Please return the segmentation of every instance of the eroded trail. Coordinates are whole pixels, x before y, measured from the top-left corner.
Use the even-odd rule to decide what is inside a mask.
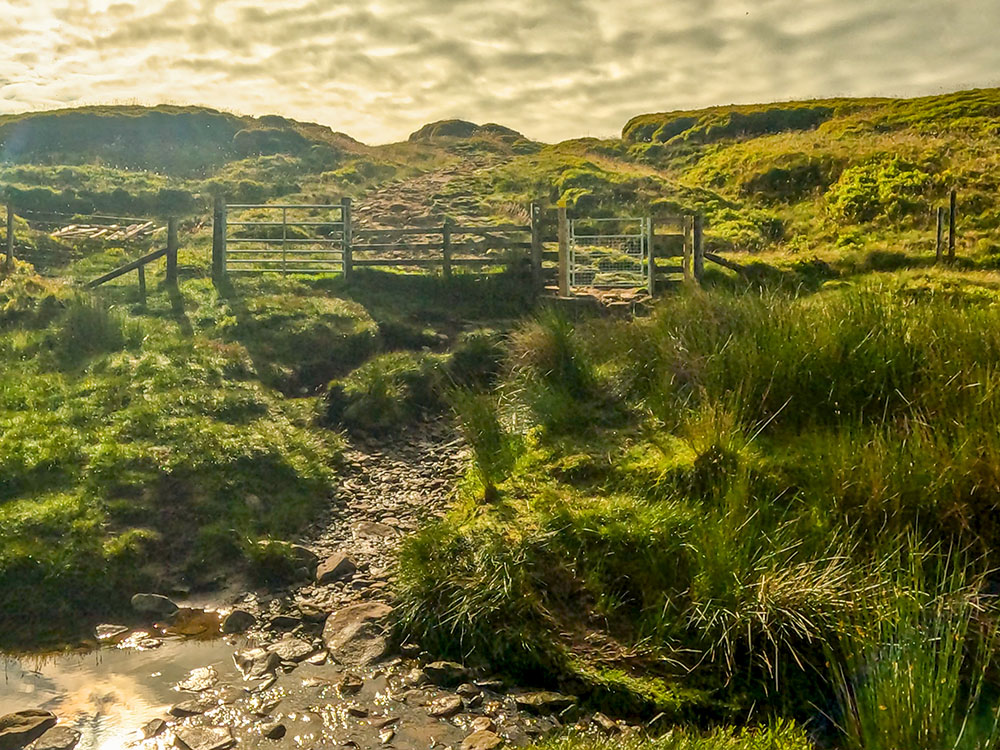
[[[356,441],[346,453],[343,476],[326,517],[317,523],[303,543],[323,561],[330,557],[341,563],[329,576],[332,580],[277,591],[244,593],[230,603],[239,633],[207,642],[162,638],[160,647],[136,648],[135,630],[120,636],[122,642],[85,655],[62,656],[40,663],[8,659],[5,682],[0,681],[0,712],[42,707],[58,715],[62,727],[82,734],[76,747],[91,750],[131,747],[219,750],[235,745],[254,748],[432,748],[438,746],[492,748],[504,743],[519,745],[559,727],[576,713],[573,699],[552,693],[518,690],[457,664],[435,662],[414,643],[397,654],[386,642],[394,555],[405,535],[446,510],[455,480],[463,469],[465,450],[453,427],[444,421],[424,424],[385,439]]]

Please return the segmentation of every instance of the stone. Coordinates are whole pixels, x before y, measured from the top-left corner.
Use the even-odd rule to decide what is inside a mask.
[[[73,750],[77,745],[81,738],[81,733],[74,729],[64,726],[55,726],[46,731],[43,735],[31,744],[30,750]]]
[[[346,578],[354,574],[357,570],[357,566],[354,560],[346,554],[335,554],[319,565],[316,572],[316,580],[317,584],[323,585]]]
[[[363,537],[387,538],[396,536],[397,532],[394,528],[381,523],[369,521],[360,521],[353,526],[354,530],[357,535]]]
[[[417,687],[428,684],[430,683],[430,679],[424,670],[419,668],[413,668],[404,676],[403,680],[404,684],[410,687]]]
[[[183,691],[194,692],[202,692],[215,686],[218,681],[218,674],[213,667],[196,668],[191,671],[186,679],[177,684],[177,688]]]
[[[325,650],[320,650],[305,659],[307,663],[318,666],[327,663],[328,655]]]
[[[274,616],[269,619],[268,624],[272,629],[284,631],[293,629],[302,624],[302,618],[291,615],[280,614]]]
[[[428,714],[433,717],[440,718],[448,718],[457,714],[463,709],[463,701],[458,695],[446,695],[431,702],[428,707]]]
[[[562,711],[576,704],[577,698],[549,691],[537,691],[518,694],[513,696],[516,704],[519,709],[538,714],[543,714]]]
[[[258,679],[274,672],[281,664],[281,657],[272,651],[266,651],[260,648],[234,652],[234,662],[245,680]]]
[[[475,718],[470,725],[470,729],[473,733],[485,731],[492,732],[496,732],[496,725],[492,718],[485,716],[481,716]]]
[[[241,634],[246,632],[256,624],[256,618],[250,613],[239,609],[235,609],[224,618],[222,625],[222,634]]]
[[[136,593],[131,600],[131,605],[134,611],[139,614],[156,618],[168,618],[175,614],[179,609],[178,605],[165,596],[159,594],[143,593]]]
[[[171,707],[168,711],[169,714],[177,718],[182,718],[201,715],[207,711],[211,704],[207,701],[203,699],[194,699],[181,702]]]
[[[346,673],[338,684],[338,689],[342,695],[352,695],[357,693],[363,688],[363,681],[361,677],[351,673]]]
[[[5,715],[0,717],[0,750],[19,750],[40,737],[57,723],[57,717],[50,712],[42,710],[26,710]]]
[[[283,738],[287,732],[287,729],[285,725],[279,722],[270,722],[261,725],[261,732],[264,737],[268,739],[277,740]]]
[[[605,732],[611,734],[615,734],[621,732],[621,727],[613,720],[601,712],[596,712],[592,718],[593,722]]]
[[[396,733],[394,728],[389,727],[382,729],[379,733],[379,737],[381,744],[388,745],[394,738]]]
[[[346,713],[351,716],[357,718],[366,718],[369,716],[369,712],[366,708],[356,705],[350,705],[346,707]]]
[[[143,739],[151,739],[158,736],[167,728],[167,723],[163,720],[158,718],[150,721],[142,727],[141,732],[143,736]]]
[[[95,636],[98,640],[103,641],[110,640],[125,634],[130,630],[127,626],[112,624],[101,624],[95,627]]]
[[[470,698],[481,694],[481,690],[476,685],[469,683],[463,683],[456,688],[456,693],[465,698]]]
[[[430,680],[435,684],[444,687],[452,687],[461,684],[470,678],[471,674],[469,670],[464,666],[455,662],[443,661],[437,661],[424,666],[424,671]]]
[[[323,632],[323,639],[332,658],[341,664],[348,666],[367,666],[382,658],[386,654],[388,647],[384,632],[383,622],[392,611],[392,607],[380,602],[365,602],[348,606],[330,615],[325,624]]]
[[[225,750],[235,745],[236,741],[229,729],[222,727],[184,727],[176,730],[175,735],[175,745],[183,750]]]
[[[492,731],[486,730],[474,732],[465,738],[461,745],[461,750],[495,750],[504,744],[504,740]]]
[[[282,661],[297,663],[302,661],[311,655],[315,653],[316,649],[312,644],[297,638],[284,638],[273,645],[270,649],[271,652],[278,655]]]

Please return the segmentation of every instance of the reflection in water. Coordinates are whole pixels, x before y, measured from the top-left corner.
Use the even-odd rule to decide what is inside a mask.
[[[222,641],[165,640],[159,648],[144,651],[128,647],[135,640],[122,642],[125,648],[107,646],[93,651],[39,656],[0,655],[0,715],[30,708],[41,708],[54,712],[62,723],[83,733],[78,750],[119,750],[135,737],[135,731],[146,722],[163,714],[173,704],[183,699],[171,686],[185,678],[192,669],[213,665],[223,678],[236,675],[232,657],[232,646]]]

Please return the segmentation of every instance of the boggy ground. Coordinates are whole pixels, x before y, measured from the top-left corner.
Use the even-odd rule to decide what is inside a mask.
[[[196,668],[176,686],[177,701],[164,716],[143,726],[135,746],[148,748],[187,747],[193,750],[218,750],[236,743],[244,747],[454,747],[491,748],[506,743],[522,746],[569,723],[603,732],[619,732],[626,728],[601,715],[583,717],[574,697],[514,687],[495,677],[452,662],[437,661],[416,643],[393,644],[390,629],[395,550],[405,535],[447,510],[451,492],[468,459],[464,443],[449,421],[441,419],[408,427],[391,436],[351,439],[344,453],[344,469],[326,518],[314,524],[302,544],[322,562],[313,582],[251,591],[235,596],[220,610],[231,612],[221,623],[223,629],[246,632],[224,636],[233,648],[233,661]],[[344,560],[336,572],[321,561]]]

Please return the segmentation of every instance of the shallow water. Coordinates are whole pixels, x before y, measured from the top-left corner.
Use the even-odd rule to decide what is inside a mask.
[[[140,651],[126,644],[105,646],[86,652],[39,655],[0,655],[0,715],[24,709],[39,708],[51,711],[60,718],[60,723],[78,730],[83,734],[77,750],[117,750],[138,738],[137,729],[150,720],[163,716],[169,707],[184,698],[173,686],[195,668],[214,666],[222,679],[240,680],[232,658],[234,647],[222,640],[203,641],[176,639],[163,641],[162,647]]]

